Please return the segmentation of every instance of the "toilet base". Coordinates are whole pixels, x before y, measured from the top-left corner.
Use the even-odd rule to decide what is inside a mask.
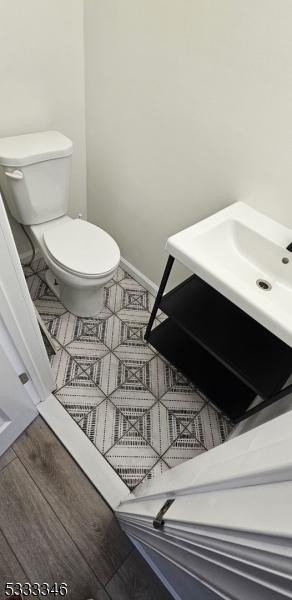
[[[56,295],[67,310],[77,316],[84,317],[97,317],[104,308],[104,285],[97,289],[95,288],[74,288],[57,281],[57,280],[53,272],[50,269],[46,271],[46,282],[51,291]]]

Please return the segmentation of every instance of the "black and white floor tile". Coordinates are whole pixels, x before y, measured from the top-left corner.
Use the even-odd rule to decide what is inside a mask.
[[[89,413],[95,409],[99,404],[105,400],[105,396],[101,390],[96,386],[90,376],[84,371],[80,370],[78,375],[73,379],[72,379],[55,393],[56,397],[62,404],[74,419],[78,422]]]
[[[126,434],[131,427],[130,423],[116,407],[112,403],[109,398],[107,398],[84,417],[79,424],[89,438],[96,446],[103,455],[112,447],[116,446],[124,435]]]
[[[154,395],[158,398],[160,398],[173,387],[174,384],[179,375],[170,365],[157,355],[147,362],[135,372],[136,377],[140,379],[145,385],[147,385]],[[180,387],[184,388],[186,380],[183,377],[184,384]]]
[[[150,390],[143,385],[140,381],[136,379],[135,375],[131,375],[125,382],[112,393],[110,397],[112,402],[123,414],[131,424],[135,425],[141,417],[143,417],[153,406],[157,402],[155,397],[151,394]]]
[[[90,327],[86,318],[81,318],[74,315],[71,313],[67,312],[58,317],[57,317],[49,322],[47,326],[52,336],[55,337],[62,346],[65,346],[70,343],[77,339],[86,337],[89,333]]]
[[[56,391],[68,383],[78,375],[82,372],[82,369],[69,353],[63,348],[60,348],[55,355],[52,355],[49,357],[56,383]]]
[[[159,459],[159,455],[155,451],[139,433],[133,426],[108,451],[105,456],[109,462],[131,489],[133,489],[144,477]]]
[[[156,477],[164,473],[169,470],[169,466],[161,459],[159,459],[155,465],[149,470],[141,481],[136,485],[135,489],[135,493],[139,491],[143,493],[143,491],[148,482],[152,480]]]
[[[47,268],[47,266],[43,258],[36,258],[33,262],[31,266],[32,270],[36,273],[42,272],[46,270]]]
[[[32,300],[35,301],[45,293],[46,286],[43,280],[36,274],[32,273],[27,276],[26,279],[27,284]]]
[[[39,288],[38,297],[34,301],[35,306],[37,309],[44,322],[47,324],[52,320],[60,316],[66,312],[65,308],[58,299],[44,282],[39,278],[43,285]],[[38,277],[38,275],[35,276]]]
[[[192,385],[189,385],[187,389],[178,390],[176,385],[174,385],[162,396],[160,400],[168,410],[170,412],[174,414],[176,418],[182,422],[184,426],[187,426],[201,410],[204,406],[207,400],[197,392]]]
[[[148,443],[161,457],[165,452],[182,433],[185,428],[181,421],[172,413],[168,411],[166,407],[161,402],[157,401],[134,425],[134,426]]]
[[[231,425],[227,420],[220,412],[216,410],[208,403],[204,407],[187,426],[187,428],[200,442],[206,450],[210,449],[220,444],[224,441],[231,430]]]
[[[58,352],[50,358],[56,382],[55,395],[91,441],[129,487],[142,489],[148,481],[171,468],[223,442],[230,431],[230,424],[190,382],[151,347],[144,339],[145,330],[155,298],[140,284],[120,267],[105,288],[105,310],[96,318],[79,318],[67,311],[46,285],[45,274],[46,266],[43,259],[36,259],[31,266],[24,267],[28,288],[36,307],[59,346]],[[159,311],[156,324],[166,316]]]
[[[121,385],[124,383],[129,374],[127,366],[122,362],[119,359],[113,352],[108,352],[104,357],[93,364],[89,371],[89,373],[96,385],[98,385],[103,392],[108,396]]]
[[[197,456],[206,450],[200,443],[195,436],[193,436],[186,428],[177,439],[173,443],[168,449],[163,456],[164,462],[171,468],[176,466],[182,462],[188,460]]]
[[[73,356],[76,362],[85,370],[92,366],[97,360],[105,356],[108,352],[108,348],[94,335],[92,335],[90,330],[85,332],[82,336],[76,339],[66,346],[66,350]]]

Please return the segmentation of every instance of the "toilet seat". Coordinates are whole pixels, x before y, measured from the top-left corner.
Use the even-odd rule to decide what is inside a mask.
[[[120,260],[120,252],[118,246],[111,236],[99,227],[81,219],[71,219],[63,223],[58,225],[45,231],[43,238],[46,248],[52,258],[58,265],[66,270],[82,277],[89,277],[96,278],[104,276],[117,268]]]

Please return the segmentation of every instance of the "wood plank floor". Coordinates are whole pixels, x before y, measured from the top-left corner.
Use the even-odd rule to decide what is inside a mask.
[[[123,533],[111,510],[40,416],[21,436],[0,460],[0,598],[4,597],[5,582],[45,582],[49,584],[65,582],[68,586],[68,599],[73,600],[86,600],[90,598],[97,600],[170,600],[170,596],[149,567],[133,548],[129,540]]]

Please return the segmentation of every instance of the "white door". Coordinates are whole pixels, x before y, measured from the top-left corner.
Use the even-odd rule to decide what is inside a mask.
[[[272,600],[292,598],[292,521],[291,517],[292,489],[292,410],[270,421],[168,471],[142,486],[137,492],[120,504],[116,513],[122,527],[177,600],[228,598],[235,600]],[[173,500],[162,517],[164,522],[157,530],[157,519],[168,498]]]
[[[30,383],[22,384],[16,369],[12,365],[3,347],[3,339],[1,335],[0,352],[0,379],[1,383],[0,388],[0,457],[5,451],[34,419],[38,413],[36,406],[33,403],[25,387]]]

